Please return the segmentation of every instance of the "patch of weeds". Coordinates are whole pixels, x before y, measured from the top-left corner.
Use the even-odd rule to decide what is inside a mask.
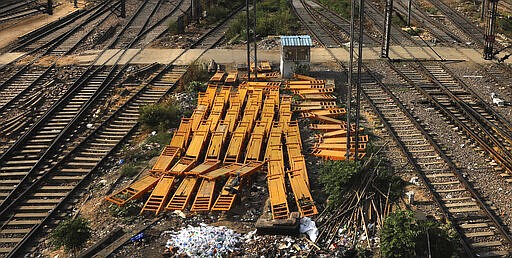
[[[136,175],[140,170],[140,167],[130,164],[125,164],[121,169],[121,175],[127,177],[132,177]]]
[[[125,205],[121,206],[116,205],[114,204],[110,204],[109,209],[109,213],[114,217],[121,218],[127,221],[129,221],[131,217],[135,216],[136,215],[140,212],[141,207],[140,203],[135,200],[129,200]]]

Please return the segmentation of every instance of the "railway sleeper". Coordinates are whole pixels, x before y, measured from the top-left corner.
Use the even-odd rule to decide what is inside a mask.
[[[1,166],[0,171],[14,171],[12,170],[17,171],[21,170],[24,171],[29,170],[33,167],[31,166],[10,166],[6,167],[2,167]]]
[[[4,163],[4,165],[11,165],[28,164],[34,164],[38,161],[36,160],[32,160],[29,159],[25,160],[9,160]]]
[[[81,180],[86,176],[84,175],[82,176],[53,176],[49,179],[51,180],[60,181],[72,181],[76,182]]]

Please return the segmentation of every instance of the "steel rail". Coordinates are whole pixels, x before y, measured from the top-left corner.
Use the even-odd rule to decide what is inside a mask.
[[[189,48],[177,56],[174,61],[161,70],[154,76],[133,96],[117,110],[94,131],[94,133],[89,134],[86,138],[63,158],[43,174],[19,195],[17,199],[12,202],[8,207],[0,211],[0,217],[2,217],[14,209],[16,204],[22,202],[30,192],[37,187],[44,184],[44,180],[50,176],[55,171],[68,159],[73,156],[75,151],[80,149],[80,147],[86,145],[88,141],[92,139],[97,133],[101,131],[103,127],[120,113],[129,103],[135,99],[138,94],[142,92],[154,82],[157,80],[170,69],[174,67],[173,63],[186,53]],[[86,176],[79,181],[72,190],[68,192],[64,198],[55,206],[41,222],[33,227],[23,241],[19,243],[13,251],[9,255],[9,257],[16,255],[20,250],[26,244],[42,225],[44,225],[50,217],[54,215],[58,210],[70,197],[87,179],[97,168],[101,166],[105,159],[130,135],[134,132],[138,125],[138,123],[132,126],[132,128],[108,153],[88,172]],[[174,89],[174,86],[169,88],[167,92],[159,99],[161,99],[169,92]]]
[[[38,159],[28,172],[0,205],[0,210],[6,205],[8,205],[10,200],[14,197],[19,188],[32,177],[32,175],[50,155],[54,154],[53,150],[58,147],[60,143],[69,133],[74,127],[87,113],[87,112],[100,97],[112,82],[121,76],[124,70],[129,66],[129,62],[139,54],[144,49],[142,48],[137,51],[120,70],[116,72],[116,65],[113,66],[108,75],[93,95],[81,107],[77,114],[73,118],[53,140],[50,145]],[[46,122],[47,118],[54,114],[55,110],[64,103],[64,99],[68,99],[75,91],[69,91],[66,98],[63,98],[63,102],[60,102],[55,105],[33,126],[6,151],[0,157],[0,164],[5,162],[6,159],[11,156],[13,152],[26,142],[28,138],[34,135]],[[116,64],[123,58],[126,52],[122,52],[119,56],[115,55],[111,56],[105,63],[109,62],[109,60],[114,59]],[[89,71],[100,58],[109,48],[105,48],[94,60],[88,70]],[[88,72],[85,72],[78,80],[80,83],[76,86],[71,88],[78,89],[86,80],[79,80]],[[94,71],[93,74],[102,69],[106,65],[102,65]],[[176,7],[173,11],[174,11],[178,8]],[[87,79],[91,78],[89,75]]]
[[[367,73],[370,74],[375,83],[379,85],[382,90],[386,92],[393,101],[407,117],[414,127],[420,131],[434,149],[439,156],[441,156],[450,168],[450,171],[454,173],[463,185],[466,190],[470,193],[473,199],[477,201],[478,206],[483,210],[486,215],[493,223],[498,230],[509,244],[512,244],[512,240],[508,232],[504,227],[501,222],[487,206],[467,180],[460,172],[455,165],[439,146],[403,105],[399,99],[383,84],[378,80],[375,77],[372,73]],[[434,198],[437,205],[441,210],[444,216],[452,221],[454,218],[453,216],[442,203],[440,194],[434,190],[434,186],[429,183],[429,179],[421,172],[422,170],[407,150],[406,146],[398,137],[388,122],[364,90],[363,89],[364,96],[368,99],[370,104],[393,138],[409,162],[420,176]],[[463,246],[466,253],[472,257],[476,257],[467,239],[468,238],[463,238]],[[454,223],[453,224],[458,234],[462,237],[464,236],[463,230]]]
[[[456,175],[467,190],[477,201],[478,206],[483,210],[487,217],[491,220],[508,244],[512,244],[509,233],[502,225],[500,219],[495,216],[487,207],[483,201],[480,198],[478,194],[456,168],[452,161],[451,161],[436,143],[434,147],[437,153],[447,161],[447,163],[451,169]],[[400,102],[396,102],[407,114],[408,118],[414,123],[415,127],[419,129],[428,139],[433,142],[432,138],[425,131],[415,120]],[[427,184],[430,190],[436,198],[434,198],[437,204],[448,219],[452,217],[440,201],[439,196],[431,185]],[[418,166],[415,162],[407,153],[405,146],[397,139],[395,135],[392,135],[395,140],[399,145],[408,158],[409,163],[413,165],[418,172],[420,171]],[[471,256],[475,256],[466,237],[462,244],[467,254]],[[370,73],[374,82],[381,86],[384,85],[375,78],[373,74]],[[342,62],[335,57],[337,56],[331,54],[340,66],[344,67]],[[464,235],[460,228],[456,228],[456,229],[460,236],[464,236]],[[378,115],[384,123],[389,125],[382,115]],[[428,182],[423,174],[419,173],[422,177],[423,181]],[[363,89],[363,93],[366,97],[366,93]],[[316,34],[313,30],[312,34]]]

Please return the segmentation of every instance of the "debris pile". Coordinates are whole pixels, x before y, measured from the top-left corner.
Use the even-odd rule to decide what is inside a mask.
[[[167,241],[166,248],[170,250],[178,249],[175,251],[179,254],[185,254],[192,257],[224,257],[228,254],[239,250],[240,240],[241,235],[223,226],[217,227],[211,226],[201,223],[198,227],[190,226],[182,229],[178,232],[163,232],[166,233],[170,233],[172,237]]]
[[[280,235],[257,235],[255,230],[244,235],[245,243],[241,247],[243,252],[242,256],[254,257],[257,253],[261,257],[306,257],[311,250],[310,248],[314,245],[312,242],[305,237],[298,237],[300,238]]]

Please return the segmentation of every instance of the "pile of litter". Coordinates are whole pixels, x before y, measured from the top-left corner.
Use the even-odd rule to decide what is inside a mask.
[[[202,223],[197,227],[189,226],[180,230],[179,232],[171,232],[167,231],[163,233],[169,233],[172,237],[167,241],[166,248],[171,249],[177,248],[177,254],[185,254],[192,257],[225,257],[229,253],[239,250],[240,240],[241,235],[223,226],[218,227],[210,226]]]

